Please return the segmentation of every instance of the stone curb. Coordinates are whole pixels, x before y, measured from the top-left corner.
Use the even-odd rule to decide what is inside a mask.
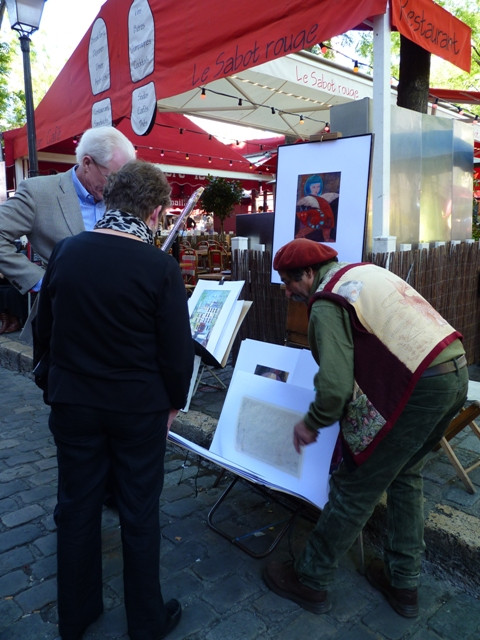
[[[429,566],[429,571],[437,576],[459,582],[466,591],[478,596],[480,588],[480,575],[477,570],[479,560],[480,518],[462,511],[449,505],[438,503],[426,514],[425,529],[425,539],[427,547],[425,561]],[[190,410],[186,413],[179,413],[172,427],[173,431],[204,448],[209,449],[218,420],[199,411]],[[0,336],[0,366],[20,373],[33,379],[32,370],[33,351],[31,347],[20,342],[14,337]],[[381,540],[386,529],[386,504],[384,499],[375,510],[366,527],[364,532],[373,545],[381,548]]]

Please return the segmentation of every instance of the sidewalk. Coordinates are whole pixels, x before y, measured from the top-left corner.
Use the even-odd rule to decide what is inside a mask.
[[[479,492],[468,495],[443,452],[432,453],[427,464],[425,486],[427,525],[427,550],[420,590],[420,617],[411,621],[398,616],[357,571],[358,555],[355,547],[341,564],[332,593],[333,609],[325,616],[315,616],[268,591],[261,578],[261,570],[269,558],[285,558],[300,549],[312,523],[300,517],[270,557],[256,560],[207,525],[208,513],[231,479],[227,474],[220,478],[218,468],[170,444],[167,448],[165,486],[161,501],[161,516],[163,528],[161,575],[165,598],[177,597],[185,608],[180,626],[168,637],[172,640],[294,640],[305,637],[342,640],[477,640],[480,636],[479,538],[480,534],[480,468],[470,475]],[[0,565],[0,640],[56,640],[55,529],[52,516],[56,492],[56,452],[48,430],[48,410],[30,376],[29,354],[11,337],[0,336]],[[105,509],[103,522],[105,614],[85,633],[85,640],[127,640],[122,594],[122,567],[120,534],[117,513]],[[268,516],[268,522],[280,515],[281,507],[257,494],[249,485],[239,481],[215,515],[215,524],[238,536],[248,531],[242,513],[255,524]],[[192,400],[190,411],[178,420],[175,429],[189,438],[201,433],[207,447],[226,392],[203,385]],[[466,431],[455,438],[455,452],[465,464],[480,453],[480,441]],[[374,554],[383,514],[379,508],[365,534],[367,558]],[[248,541],[262,547],[271,532],[267,528]],[[228,366],[220,374],[228,382],[232,368]]]

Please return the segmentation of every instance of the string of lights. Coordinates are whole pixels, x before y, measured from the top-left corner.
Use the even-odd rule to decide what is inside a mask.
[[[329,50],[336,54],[342,56],[351,62],[353,73],[359,73],[361,67],[369,70],[368,76],[373,74],[373,66],[368,63],[360,61],[356,58],[350,56],[342,51],[336,49],[329,44],[321,42],[319,45],[321,53],[324,54]],[[479,116],[455,104],[444,100],[441,101],[430,93],[430,97],[435,100],[432,105],[433,112],[440,104],[444,107],[453,111],[457,111],[458,115],[462,115],[467,118],[471,118],[472,123],[479,121]],[[392,75],[392,84],[398,84],[399,80]]]
[[[231,168],[238,164],[241,168],[245,168],[245,163],[249,163],[249,169],[252,170],[256,168],[260,171],[256,173],[270,172],[270,166],[262,166],[266,159],[269,152],[276,150],[276,146],[273,142],[271,148],[265,150],[265,143],[248,140],[248,145],[250,148],[257,149],[259,153],[264,151],[264,156],[261,162],[253,162],[243,156],[239,160],[217,155],[197,153],[175,149],[171,149],[164,146],[143,145],[135,144],[135,149],[149,151],[158,153],[160,161],[167,156],[182,158],[187,161],[191,160],[194,165],[194,158],[200,158],[210,164],[214,161],[224,163]],[[221,142],[223,139],[226,146],[230,146],[231,138],[224,138],[210,133],[184,127],[179,128],[171,125],[155,123],[154,126],[160,128],[177,131],[181,135],[192,134],[205,137],[210,141],[214,138]],[[74,145],[78,144],[81,136],[77,135],[73,137]],[[235,146],[241,147],[240,140],[235,140]],[[238,152],[242,156],[240,148]],[[175,163],[175,159],[171,162]]]
[[[235,165],[240,165],[244,166],[248,160],[236,160],[226,157],[205,154],[179,151],[178,149],[161,148],[159,147],[147,145],[140,145],[136,144],[135,147],[136,151],[143,150],[157,152],[160,160],[166,156],[173,157],[178,156],[180,163],[182,158],[187,161],[192,160],[192,164],[195,164],[195,158],[200,158],[207,161],[209,165],[214,161],[224,162],[226,164],[231,168]],[[249,170],[254,169],[256,165],[252,161],[249,164]],[[265,165],[264,170],[268,172],[271,171],[269,167]],[[191,133],[199,133],[193,131]]]
[[[243,104],[247,102],[250,107],[267,109],[273,115],[287,115],[295,118],[299,118],[299,125],[304,124],[306,119],[321,125],[327,126],[328,122],[324,120],[315,118],[311,116],[299,114],[287,111],[283,109],[269,105],[254,102],[244,97],[240,97],[229,94],[208,88],[204,87],[200,89],[202,98],[206,97],[207,92],[219,96],[231,99],[237,102],[237,106],[247,106]]]

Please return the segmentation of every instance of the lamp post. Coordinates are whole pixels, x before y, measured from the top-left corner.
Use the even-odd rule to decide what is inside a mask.
[[[36,144],[36,135],[33,100],[33,96],[30,59],[30,35],[39,28],[45,1],[47,0],[6,0],[6,4],[10,22],[12,29],[18,31],[23,58],[26,110],[27,133],[28,143],[29,167],[29,177],[38,175],[38,162]]]

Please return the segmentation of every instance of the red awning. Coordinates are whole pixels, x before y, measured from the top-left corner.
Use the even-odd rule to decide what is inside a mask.
[[[146,133],[155,114],[157,100],[187,92],[225,77],[234,77],[236,72],[271,61],[301,50],[357,27],[374,16],[385,14],[387,0],[342,0],[341,7],[336,0],[278,0],[273,3],[246,0],[230,4],[222,0],[184,0],[181,4],[174,0],[107,0],[90,28],[35,111],[38,146],[44,148],[72,137],[90,127],[102,124],[115,124],[130,116],[134,132]],[[419,34],[415,27],[417,13],[409,19],[413,26],[404,18],[412,0],[393,0],[397,10],[396,25],[402,32],[409,25],[412,39],[421,37],[423,46],[441,55],[447,48],[421,29]],[[438,6],[431,0],[414,0],[422,19],[428,15],[429,24],[437,24]],[[14,154],[18,157],[27,155],[27,137],[16,139]],[[463,60],[466,55],[464,41],[447,31],[454,40],[453,50],[460,46]],[[448,30],[442,17],[439,26]]]
[[[236,70],[249,68],[311,46],[355,27],[371,16],[384,13],[387,0],[343,0],[341,12],[335,0],[278,0],[274,3],[260,3],[256,0],[228,3],[221,0],[184,0],[180,6],[177,0],[107,0],[90,28],[35,111],[38,145],[44,147],[73,136],[95,124],[116,123],[125,116],[141,117],[132,102],[147,101],[145,120],[151,119],[151,97],[157,99],[175,95],[206,84],[216,79],[234,75]],[[27,136],[15,148],[15,157],[27,154]],[[96,114],[92,123],[92,108]]]
[[[445,89],[433,88],[429,90],[429,96],[433,99],[437,98],[440,100],[451,103],[480,105],[480,91],[471,91],[452,89]]]

